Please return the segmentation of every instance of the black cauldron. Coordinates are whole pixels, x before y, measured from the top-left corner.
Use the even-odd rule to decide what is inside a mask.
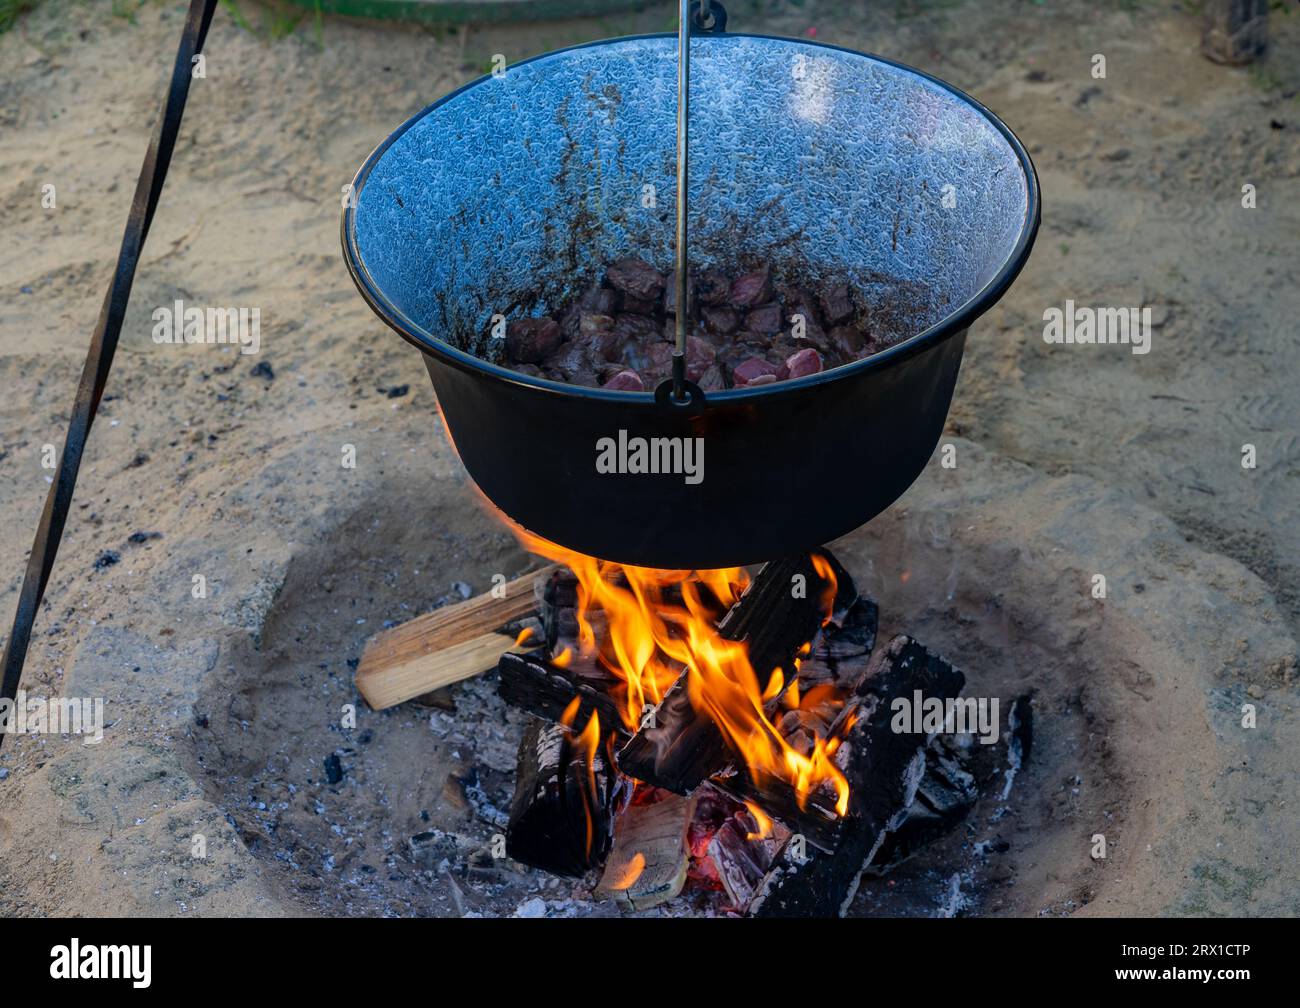
[[[691,262],[734,272],[766,262],[776,277],[809,285],[839,278],[866,292],[911,291],[915,335],[868,359],[790,382],[694,395],[682,406],[662,395],[581,388],[522,375],[503,367],[490,333],[494,316],[543,315],[598,280],[603,263],[638,255],[667,271],[672,262],[677,37],[656,35],[611,40],[548,53],[467,85],[419,113],[388,137],[361,167],[343,217],[343,244],[350,271],[364,298],[386,323],[422,351],[456,450],[481,491],[519,526],[573,550],[633,565],[679,569],[733,566],[800,552],[850,532],[895,502],[926,466],[942,432],[970,324],[997,301],[1024,266],[1039,224],[1038,185],[1030,158],[1010,130],[978,103],[941,81],[878,57],[807,41],[723,33],[692,40]],[[668,472],[635,471],[650,458]]]

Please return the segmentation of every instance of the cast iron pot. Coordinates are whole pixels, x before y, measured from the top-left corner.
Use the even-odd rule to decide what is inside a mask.
[[[673,258],[676,36],[650,35],[605,41],[544,54],[458,89],[406,122],[371,154],[356,176],[341,224],[346,263],[363,297],[386,324],[421,350],[454,445],[473,480],[497,507],[526,530],[577,551],[633,565],[678,569],[732,566],[771,559],[825,544],[870,520],[896,500],[925,468],[943,430],[969,326],[1002,296],[1028,258],[1039,220],[1038,186],[1031,160],[1011,130],[972,99],[937,79],[881,58],[809,41],[719,33],[692,40],[690,250],[693,269],[739,270],[769,263],[777,279],[809,286],[845,279],[875,303],[902,290],[916,335],[868,359],[783,384],[694,394],[683,407],[662,394],[609,392],[524,376],[504,367],[493,318],[548,314],[601,277],[602,266],[628,254],[642,256],[667,273]],[[597,471],[602,449],[640,438],[702,438],[703,475]]]

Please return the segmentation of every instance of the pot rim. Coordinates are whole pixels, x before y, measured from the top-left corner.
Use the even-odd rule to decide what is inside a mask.
[[[1020,139],[997,115],[954,85],[909,65],[855,49],[812,40],[757,33],[727,32],[707,37],[763,39],[848,53],[915,75],[939,87],[981,114],[1006,140],[1020,164],[1026,187],[1026,212],[1014,247],[992,278],[969,299],[937,323],[899,343],[866,358],[797,379],[749,388],[710,391],[705,394],[705,405],[746,403],[800,393],[816,386],[876,370],[883,370],[921,353],[970,326],[1000,299],[1025,266],[1037,235],[1041,218],[1039,182],[1033,163]],[[379,144],[364,161],[351,182],[352,204],[344,207],[341,217],[341,240],[348,271],[362,297],[381,320],[411,345],[447,364],[506,385],[521,386],[551,395],[650,407],[656,407],[655,390],[639,392],[616,391],[569,384],[526,375],[466,353],[414,322],[385,296],[368,271],[357,245],[355,216],[358,199],[371,171],[388,149],[410,129],[434,111],[465,92],[492,79],[490,73],[460,86],[410,117]],[[613,43],[651,39],[677,39],[677,33],[646,33],[591,41],[544,52],[513,64],[520,66],[556,55]]]

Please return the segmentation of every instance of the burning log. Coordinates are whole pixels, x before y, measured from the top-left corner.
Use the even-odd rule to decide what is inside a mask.
[[[666,794],[656,801],[629,805],[616,816],[614,845],[595,895],[613,899],[630,910],[644,910],[675,898],[685,885],[689,860],[689,850],[686,839],[695,806],[695,799]]]
[[[844,613],[833,616],[832,625],[818,640],[808,658],[801,663],[798,676],[801,684],[815,685],[814,668],[826,668],[838,684],[857,683],[862,668],[873,651],[877,636],[879,615],[877,603],[871,599],[859,598]]]
[[[716,727],[705,717],[697,717],[689,699],[684,672],[645,722],[619,753],[619,766],[628,774],[681,795],[689,794],[701,781],[726,766],[725,745]]]
[[[792,832],[802,836],[807,843],[827,853],[835,852],[843,822],[835,809],[833,796],[814,794],[801,807],[798,797],[787,782],[764,777],[757,785],[741,771],[729,777],[712,779],[712,784],[738,800],[754,803]]]
[[[506,834],[506,853],[517,861],[561,875],[579,876],[603,862],[611,841],[614,810],[625,789],[616,772],[612,771],[600,750],[600,740],[583,737],[595,734],[591,723],[581,737],[563,726],[534,721],[524,733],[519,750],[515,791]]]
[[[752,811],[743,805],[727,808],[729,813],[712,833],[704,850],[731,907],[742,911],[748,905],[791,835],[789,830],[778,822],[760,823]]]
[[[824,629],[810,655],[799,663],[796,680],[800,697],[814,697],[819,686],[855,691],[869,671],[868,659],[875,643],[879,609],[874,601],[859,598],[846,610],[837,605],[834,621]],[[836,795],[829,789],[819,790],[802,800],[788,781],[740,769],[713,776],[712,785],[741,802],[752,802],[823,851],[834,851],[842,820],[836,809]],[[816,739],[831,739],[839,710],[831,705],[804,705],[773,720],[788,744],[808,756]]]
[[[782,685],[771,693],[779,697],[795,676],[795,660],[804,646],[814,642],[827,616],[826,592],[836,592],[830,603],[831,617],[846,615],[858,597],[850,577],[828,552],[820,550],[801,558],[778,560],[767,564],[748,586],[743,595],[719,623],[719,634],[728,640],[745,641],[759,692],[766,691],[772,676],[779,670]],[[709,717],[696,711],[688,698],[689,671],[684,671],[652,714],[619,753],[619,764],[625,773],[679,794],[688,794],[708,778],[726,769],[731,755],[721,731]]]
[[[584,652],[580,638],[580,623],[578,611],[578,580],[571,570],[561,567],[545,581],[539,613],[543,627],[546,649],[558,661],[563,654],[564,667],[574,681],[586,683],[598,689],[610,689],[617,681],[617,677],[602,665],[597,655]],[[596,641],[604,640],[608,632],[608,620],[604,611],[593,607],[586,612],[584,617]]]
[[[595,710],[599,715],[602,729],[624,735],[618,706],[613,698],[601,690],[578,681],[569,669],[559,667],[543,658],[541,650],[524,653],[508,653],[501,656],[498,665],[499,680],[498,693],[504,701],[547,721],[559,722],[576,697],[580,703],[575,722],[584,724]]]
[[[911,700],[918,689],[925,698],[954,699],[964,684],[963,673],[907,636],[897,636],[873,658],[858,691],[858,707],[850,716],[856,717],[838,754],[843,754],[843,768],[851,786],[849,812],[840,829],[833,854],[819,854],[808,850],[806,839],[793,835],[751,902],[748,913],[757,916],[826,916],[842,914],[855,893],[861,872],[871,862],[889,831],[901,825],[923,779],[931,733],[895,732],[892,727],[895,700]]]
[[[535,613],[537,606],[533,582],[550,577],[556,564],[506,583],[503,591],[489,592],[421,616],[399,626],[378,633],[367,642],[355,675],[356,688],[373,709],[380,710],[490,670],[502,654],[517,645],[513,637],[494,632],[504,625]]]
[[[849,574],[828,550],[816,550],[806,556],[776,561],[765,566],[749,585],[738,602],[718,623],[719,634],[726,639],[746,641],[751,661],[756,673],[788,665],[793,654],[805,643],[813,640],[828,615],[833,623],[841,621],[859,597]],[[824,598],[828,591],[835,591],[831,599]]]

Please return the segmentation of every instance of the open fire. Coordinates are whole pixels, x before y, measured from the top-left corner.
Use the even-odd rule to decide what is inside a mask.
[[[615,678],[610,693],[616,700],[624,729],[635,733],[684,674],[691,708],[714,723],[741,767],[758,787],[768,777],[790,786],[801,809],[815,790],[833,790],[835,810],[842,816],[848,809],[849,785],[833,758],[842,738],[800,734],[803,745],[795,746],[774,723],[793,711],[818,715],[823,722],[833,722],[848,696],[832,684],[820,684],[802,694],[796,677],[800,662],[811,651],[812,639],[800,643],[787,668],[754,669],[746,640],[727,640],[718,629],[719,622],[738,601],[752,580],[742,568],[688,572],[631,567],[587,557],[519,530],[518,535],[529,550],[565,565],[577,579],[576,642],[564,645],[551,661],[564,668],[574,660],[597,663]],[[811,586],[795,579],[789,587],[796,599],[814,590],[820,629],[831,621],[837,586],[836,574],[824,556],[814,555],[811,560],[821,583]]]
[[[505,655],[498,665],[501,696],[543,718],[521,745],[518,782],[507,835],[507,852],[517,860],[564,874],[603,871],[595,892],[641,910],[688,891],[712,894],[718,908],[754,915],[839,914],[852,898],[861,874],[877,855],[890,857],[954,826],[975,801],[974,784],[957,749],[932,745],[937,732],[902,728],[892,714],[899,698],[954,699],[965,682],[961,672],[908,637],[898,636],[876,649],[877,606],[859,595],[851,577],[826,550],[768,563],[754,577],[742,569],[661,572],[583,556],[514,528],[524,547],[561,565],[540,591],[543,638],[532,652]]]
[[[744,569],[665,571],[621,565],[573,552],[511,526],[527,550],[555,562],[547,571],[509,583],[499,597],[482,596],[398,628],[364,655],[357,685],[373,706],[387,706],[496,665],[500,697],[533,716],[520,745],[503,851],[514,860],[555,874],[589,879],[595,893],[638,911],[678,897],[705,901],[712,909],[754,915],[832,915],[846,909],[865,870],[882,871],[955,827],[972,807],[995,766],[1016,765],[1028,754],[1029,702],[1016,701],[1010,719],[1021,731],[1000,737],[1000,755],[985,757],[951,725],[896,715],[920,697],[951,709],[966,680],[959,670],[905,634],[877,643],[878,609],[827,549],[769,562],[752,575]]]

